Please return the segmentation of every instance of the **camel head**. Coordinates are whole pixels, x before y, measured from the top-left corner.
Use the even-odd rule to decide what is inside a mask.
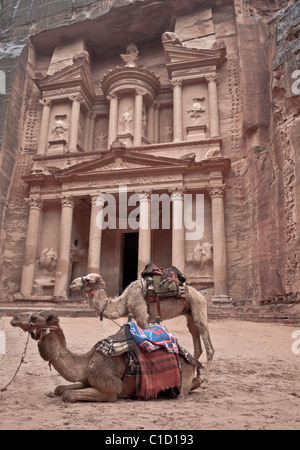
[[[99,274],[93,273],[91,273],[85,276],[79,277],[73,280],[70,286],[71,291],[72,290],[91,290],[99,286],[105,288],[105,284],[102,278]]]
[[[42,331],[52,327],[52,329],[59,328],[59,319],[56,313],[52,311],[42,311],[38,312],[23,312],[13,317],[10,323],[13,327],[18,327],[26,332],[30,332],[31,336],[35,339],[39,339]]]

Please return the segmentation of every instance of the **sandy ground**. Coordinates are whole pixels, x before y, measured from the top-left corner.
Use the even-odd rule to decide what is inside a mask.
[[[165,399],[147,401],[123,400],[112,403],[83,403],[67,404],[62,402],[61,398],[46,396],[59,384],[64,384],[64,380],[39,357],[36,342],[30,339],[26,359],[14,381],[5,392],[0,392],[0,430],[7,430],[190,430],[236,430],[279,429],[300,430],[300,354],[293,353],[292,345],[295,340],[291,335],[298,327],[275,324],[226,320],[222,321],[215,320],[210,322],[210,331],[215,350],[215,355],[209,384],[194,391],[184,398],[171,400]],[[102,323],[96,318],[74,318],[62,317],[61,322],[70,350],[82,353],[87,351],[100,339],[116,332],[119,327],[106,319]],[[5,333],[6,343],[5,354],[0,354],[0,389],[10,381],[18,365],[26,342],[27,334],[9,324],[11,317],[0,317],[0,332]],[[176,335],[180,343],[191,351],[193,342],[185,326],[185,318],[181,317],[162,323]],[[202,354],[201,361],[205,364],[205,358]],[[119,319],[120,325],[127,320]]]

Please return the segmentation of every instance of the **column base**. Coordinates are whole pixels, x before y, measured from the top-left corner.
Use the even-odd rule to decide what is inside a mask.
[[[216,295],[212,297],[212,303],[215,305],[219,305],[223,306],[230,305],[232,304],[231,299],[228,295]]]

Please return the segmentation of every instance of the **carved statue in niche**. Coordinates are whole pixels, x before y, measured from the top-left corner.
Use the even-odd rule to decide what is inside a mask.
[[[193,103],[188,107],[187,112],[194,122],[197,122],[200,118],[202,113],[206,111],[205,107],[203,107],[202,103],[205,99],[205,97],[201,97],[203,98],[193,98]]]
[[[122,127],[124,133],[132,133],[133,115],[133,114],[132,110],[128,110],[124,112],[120,121],[120,123]]]
[[[162,137],[162,141],[165,142],[171,142],[173,139],[173,123],[172,121],[170,122],[165,122],[162,131],[161,129]]]
[[[147,115],[145,111],[142,111],[142,127],[143,135],[145,135],[145,131],[147,126]]]
[[[96,148],[106,148],[107,146],[107,140],[108,136],[106,131],[103,131],[97,136],[96,141]]]
[[[190,276],[195,276],[199,274],[199,270],[207,275],[207,273],[212,265],[213,261],[213,245],[207,241],[202,243],[198,242],[194,248],[192,254],[188,256],[187,261],[187,269]]]
[[[122,59],[126,64],[125,63],[125,67],[141,67],[142,65],[139,61],[139,56],[138,58],[139,52],[137,46],[133,43],[132,43],[128,45],[126,49],[126,54],[120,54],[120,55]]]
[[[68,130],[68,126],[64,119],[68,116],[65,114],[63,115],[56,115],[55,118],[54,126],[51,129],[52,134],[54,134],[56,138],[57,139],[62,140],[60,139],[64,139],[64,132]]]
[[[50,249],[46,248],[41,252],[38,263],[42,269],[46,269],[49,272],[54,272],[56,267],[57,259],[57,254],[53,248]]]

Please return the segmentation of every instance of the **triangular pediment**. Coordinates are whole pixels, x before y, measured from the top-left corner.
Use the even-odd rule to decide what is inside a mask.
[[[94,175],[116,172],[128,172],[135,171],[137,172],[145,170],[149,173],[149,170],[166,169],[181,167],[187,165],[187,161],[170,158],[155,156],[147,154],[142,155],[136,152],[128,150],[111,150],[106,152],[100,153],[102,154],[91,160],[82,162],[60,171],[55,174],[56,179],[57,178],[74,175],[84,176],[85,174],[90,177]]]
[[[41,92],[47,92],[51,93],[51,90],[56,90],[60,88],[73,87],[81,87],[86,90],[89,94],[94,97],[95,93],[91,75],[88,61],[83,57],[76,59],[72,66],[68,66],[57,72],[51,75],[48,75],[41,79],[34,79],[37,85]]]

